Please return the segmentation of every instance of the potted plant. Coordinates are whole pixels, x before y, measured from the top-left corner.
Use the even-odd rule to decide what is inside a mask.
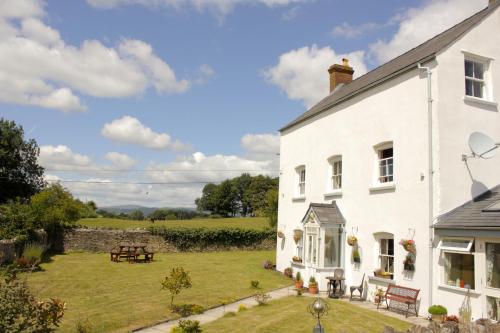
[[[349,235],[347,238],[347,241],[348,245],[353,246],[355,246],[357,243],[357,237],[353,235]]]
[[[374,275],[377,277],[383,278],[386,279],[392,279],[392,273],[384,271],[383,269],[378,269],[374,271]]]
[[[286,267],[283,273],[286,277],[293,278],[293,269],[291,267],[287,267],[287,269]]]
[[[293,232],[293,238],[296,243],[298,243],[301,238],[302,238],[303,232],[301,229],[294,229]]]
[[[416,248],[415,241],[411,239],[400,239],[402,240],[398,243],[401,245],[402,245],[404,249],[408,252],[415,254],[416,252]]]
[[[311,276],[309,280],[308,289],[308,290],[310,294],[318,294],[318,285],[314,276]]]
[[[303,287],[303,280],[301,276],[301,273],[299,272],[296,273],[295,282],[295,288],[298,289],[302,289]]]
[[[381,288],[376,288],[375,292],[374,293],[374,302],[377,304],[381,302],[385,294],[385,291]]]
[[[408,253],[404,261],[404,270],[407,271],[411,271],[411,272],[415,271],[415,264],[413,256],[411,253]]]
[[[359,254],[359,250],[357,247],[353,250],[352,254],[353,260],[353,262],[358,263],[362,262],[361,261],[360,252]]]
[[[447,310],[444,306],[440,305],[433,305],[428,308],[428,312],[432,317],[432,319],[434,322],[441,323],[443,322],[444,318],[447,314]]]
[[[302,261],[302,259],[301,258],[297,256],[293,256],[292,259],[293,262],[301,263]]]

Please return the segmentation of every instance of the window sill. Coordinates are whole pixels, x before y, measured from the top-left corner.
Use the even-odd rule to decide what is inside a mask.
[[[376,282],[384,284],[396,284],[396,281],[392,279],[389,279],[372,276],[369,276],[368,278],[370,282]]]
[[[382,183],[374,185],[370,187],[369,186],[369,191],[372,192],[380,191],[395,190],[396,188],[396,184],[393,182],[389,182],[385,183]]]
[[[292,201],[297,202],[301,201],[305,201],[306,200],[306,196],[305,195],[303,196],[297,196],[292,198]]]
[[[337,190],[332,190],[326,193],[324,193],[324,196],[325,198],[329,197],[338,196],[342,196],[342,189],[335,189]]]
[[[472,289],[467,289],[448,285],[440,284],[439,283],[438,288],[441,289],[458,292],[465,294],[469,291],[471,295],[475,295],[477,296],[481,295],[480,293]]]
[[[463,98],[464,102],[474,103],[475,104],[479,104],[496,108],[498,105],[498,103],[497,102],[489,101],[484,99],[471,96],[464,96]]]

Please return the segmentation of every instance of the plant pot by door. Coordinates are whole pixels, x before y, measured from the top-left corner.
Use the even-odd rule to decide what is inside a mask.
[[[311,285],[313,286],[309,286],[308,289],[309,293],[312,294],[318,294],[319,290],[318,291],[318,286],[316,285]]]

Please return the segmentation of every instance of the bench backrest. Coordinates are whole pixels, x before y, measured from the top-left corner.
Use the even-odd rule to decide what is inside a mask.
[[[420,290],[406,287],[398,285],[390,284],[386,292],[386,295],[392,295],[410,298],[411,299],[416,300],[418,296]]]

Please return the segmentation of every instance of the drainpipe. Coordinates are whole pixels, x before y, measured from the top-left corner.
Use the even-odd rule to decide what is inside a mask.
[[[432,72],[429,67],[425,67],[418,63],[418,69],[425,71],[427,77],[428,113],[428,168],[429,204],[428,220],[429,226],[429,296],[429,305],[433,305],[433,235],[432,230],[433,220],[433,177],[434,173],[433,158],[433,129],[432,112],[433,108],[432,103],[433,103],[432,94]]]

